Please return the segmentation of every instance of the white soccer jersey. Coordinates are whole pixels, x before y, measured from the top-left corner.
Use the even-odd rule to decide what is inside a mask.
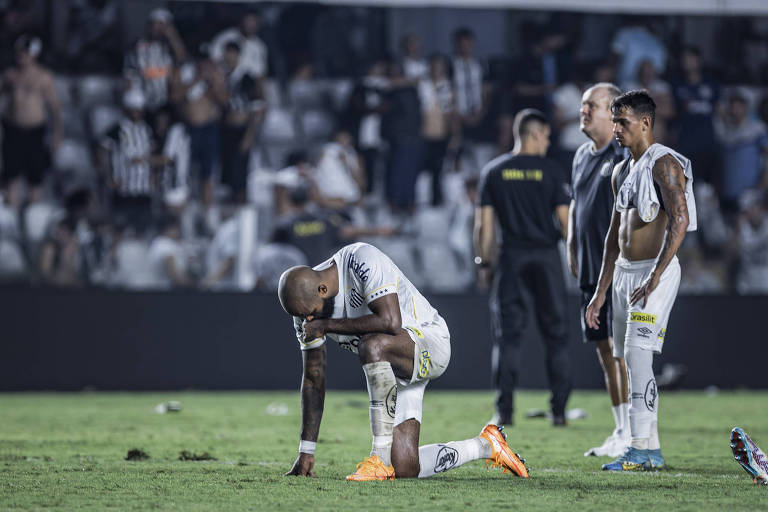
[[[344,247],[326,261],[314,267],[314,270],[323,270],[335,263],[338,269],[339,291],[335,299],[333,318],[358,318],[372,313],[368,306],[371,302],[388,294],[397,293],[400,308],[402,327],[408,329],[415,329],[441,321],[439,314],[404,275],[391,259],[377,248],[367,243],[355,243]],[[294,325],[301,350],[313,349],[324,345],[326,336],[311,340],[303,340],[303,318],[294,317]],[[329,333],[327,336],[334,340],[343,348],[357,353],[360,336],[355,335],[344,335]]]

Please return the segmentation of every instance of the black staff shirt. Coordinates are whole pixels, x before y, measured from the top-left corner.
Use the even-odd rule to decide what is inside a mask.
[[[570,204],[570,188],[566,174],[555,161],[541,156],[505,154],[491,161],[483,170],[479,188],[480,206],[492,206],[500,225],[502,254],[508,250],[555,247],[561,235],[554,215],[555,207]]]

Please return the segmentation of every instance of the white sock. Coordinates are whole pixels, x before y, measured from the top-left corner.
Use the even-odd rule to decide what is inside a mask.
[[[377,362],[363,365],[369,396],[369,416],[373,438],[371,454],[379,456],[386,465],[391,465],[391,448],[393,436],[393,427],[395,411],[396,389],[396,381],[390,362]]]
[[[488,441],[480,437],[476,437],[462,441],[454,441],[443,444],[432,444],[419,447],[419,459],[420,467],[419,478],[425,478],[460,466],[470,461],[491,457],[492,449]]]
[[[630,379],[630,408],[629,412],[632,446],[641,449],[648,449],[649,441],[651,434],[651,425],[657,418],[658,393],[652,368],[653,352],[634,346],[626,347],[626,361]]]
[[[649,440],[649,444],[648,449],[655,450],[660,449],[660,442],[658,434],[658,421],[656,418],[651,425],[651,431]]]
[[[615,425],[615,431],[620,431],[622,428],[622,426],[621,405],[616,405],[618,406],[612,406],[612,412],[614,417]]]
[[[621,427],[625,437],[629,437],[630,428],[629,417],[629,412],[630,406],[629,402],[624,402],[619,405],[621,412]]]

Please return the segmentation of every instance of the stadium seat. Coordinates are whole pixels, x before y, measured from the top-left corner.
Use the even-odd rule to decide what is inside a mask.
[[[283,142],[291,142],[295,140],[296,133],[295,133],[293,112],[289,109],[285,108],[275,108],[267,111],[267,113],[262,130],[262,138],[264,143]]]
[[[54,155],[54,166],[58,171],[73,170],[79,173],[86,173],[93,169],[93,165],[90,151],[84,142],[80,140],[67,138],[62,140],[58,150]]]
[[[91,137],[95,140],[101,139],[107,131],[119,122],[121,118],[121,113],[120,109],[112,105],[97,105],[90,110],[89,117],[89,132]]]
[[[450,224],[450,213],[445,208],[433,207],[424,207],[418,209],[413,217],[414,225],[416,232],[416,237],[421,241],[441,243],[448,239]]]
[[[467,288],[473,280],[473,276],[469,269],[461,266],[458,261],[457,256],[446,243],[434,243],[418,244],[417,247],[422,269],[421,273],[424,279],[426,287],[434,292],[458,292]]]
[[[75,99],[74,97],[73,84],[71,77],[58,74],[54,76],[54,85],[58,102],[62,107],[73,104]]]
[[[17,242],[9,239],[0,238],[0,281],[5,281],[23,277],[26,272],[26,263],[21,250]]]
[[[278,81],[273,79],[267,79],[264,84],[264,89],[266,102],[269,109],[282,107],[283,103],[283,95]]]
[[[334,125],[333,117],[326,111],[318,109],[314,109],[303,112],[300,119],[300,124],[302,133],[305,139],[312,140],[326,140],[332,136]]]
[[[61,107],[62,132],[63,136],[73,138],[84,138],[86,135],[86,126],[83,109],[76,105],[72,104],[69,104]]]
[[[116,90],[120,87],[116,79],[97,75],[90,75],[80,79],[78,88],[79,94],[80,105],[88,107],[100,104],[115,104]]]
[[[329,91],[331,98],[332,106],[335,111],[340,112],[345,110],[354,86],[353,80],[348,79],[333,80],[329,85]]]
[[[324,94],[324,85],[321,81],[315,80],[292,80],[288,85],[287,90],[287,94],[289,105],[294,108],[302,110],[321,108],[323,104]]]
[[[116,263],[112,283],[115,286],[135,290],[146,289],[152,286],[152,276],[149,270],[151,268],[148,251],[149,247],[145,242],[133,239],[127,239],[119,243],[115,251],[116,255],[115,259]]]
[[[64,212],[49,203],[41,202],[37,202],[29,205],[24,211],[24,216],[25,236],[32,244],[40,244],[48,232],[50,226],[62,216]]]

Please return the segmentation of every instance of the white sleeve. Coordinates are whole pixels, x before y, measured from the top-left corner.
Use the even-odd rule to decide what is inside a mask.
[[[233,39],[232,29],[225,29],[225,30],[216,35],[210,44],[210,55],[211,59],[217,62],[223,59],[224,48],[227,43]]]
[[[363,245],[351,256],[350,265],[355,278],[361,285],[366,304],[369,304],[380,297],[397,292],[399,278],[398,274],[389,261],[378,249],[369,245]]]
[[[296,333],[297,339],[299,343],[300,349],[303,351],[309,350],[321,347],[325,342],[325,336],[306,342],[304,340],[303,319],[299,317],[293,317],[294,328]]]

